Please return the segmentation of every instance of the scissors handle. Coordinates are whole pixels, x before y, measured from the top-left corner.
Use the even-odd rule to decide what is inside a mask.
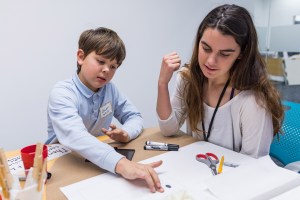
[[[211,170],[212,171],[213,175],[217,175],[216,165],[219,161],[218,157],[215,154],[211,153],[207,153],[205,154],[197,154],[196,156],[196,160],[200,162],[205,163]]]
[[[204,163],[208,165],[210,164],[208,158],[209,157],[204,154],[197,154],[196,156],[196,160],[200,162]]]
[[[214,154],[212,153],[206,153],[207,157],[210,158],[211,163],[217,164],[219,161],[218,157]],[[211,159],[211,158],[215,158],[213,159]]]
[[[196,156],[196,160],[201,162],[206,163],[209,161],[213,163],[213,164],[217,164],[219,161],[218,157],[214,154],[212,153],[208,153],[204,154],[197,154]]]

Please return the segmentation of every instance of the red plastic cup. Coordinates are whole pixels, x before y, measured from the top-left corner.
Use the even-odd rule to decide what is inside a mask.
[[[25,147],[21,149],[21,158],[22,158],[25,170],[26,171],[28,171],[32,166],[33,168],[35,153],[36,149],[36,145],[31,145],[26,147]],[[47,159],[48,153],[48,149],[46,145],[43,145],[43,153],[42,151],[43,160],[43,162],[46,157]]]

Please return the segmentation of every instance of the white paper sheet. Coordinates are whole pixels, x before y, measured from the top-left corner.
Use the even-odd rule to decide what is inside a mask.
[[[141,200],[205,200],[218,200],[206,190],[201,186],[199,187],[187,188],[177,183],[165,173],[159,174],[160,180],[165,189],[164,193],[158,193],[160,192],[153,193],[149,192],[148,188],[143,180],[139,180],[129,181],[111,174],[107,173],[105,174],[88,179],[82,182],[80,182],[61,188],[61,190],[69,200],[100,200],[98,199],[113,200],[119,199],[126,200],[132,200],[136,199]],[[172,186],[167,188],[166,185]]]
[[[272,200],[299,200],[300,198],[300,186],[299,186],[295,188],[280,195],[276,197],[271,199]]]
[[[173,151],[142,161],[142,163],[148,163],[160,160],[163,160],[163,165],[156,169],[165,191],[164,193],[151,193],[143,180],[136,180],[132,181],[126,180],[121,177],[108,173],[78,182],[61,188],[61,190],[69,200],[94,200],[103,199],[107,200],[114,199],[131,200],[137,199],[142,200],[199,200],[212,200],[221,199],[226,200],[267,199],[273,197],[289,190],[300,184],[299,174],[279,167],[275,165],[268,155],[260,159],[255,159],[245,155],[234,152],[212,144],[204,142],[197,142],[182,148],[178,152]],[[212,175],[210,168],[206,165],[195,160],[196,154],[211,152],[217,155],[220,158],[223,154],[226,162],[239,164],[239,167],[234,168],[223,166],[223,173],[216,176]],[[171,184],[171,189],[165,186]]]
[[[209,189],[214,195],[220,199],[229,200],[237,200],[244,199],[242,200],[253,199],[269,199],[300,185],[300,175],[296,173],[286,169],[276,166],[269,156],[266,156],[254,161],[251,161],[247,164],[241,166],[232,171],[218,175],[206,181],[206,183]]]
[[[110,200],[123,199],[134,199],[149,200],[160,199],[165,197],[173,191],[177,191],[183,189],[174,185],[174,181],[168,177],[164,174],[160,174],[160,179],[163,184],[169,184],[172,188],[165,188],[165,193],[151,193],[147,187],[145,181],[141,180],[128,181],[123,178],[114,175],[110,173],[107,173],[102,175],[94,177],[78,183],[66,187],[60,188],[63,192],[69,199],[76,200],[96,200],[101,199]]]
[[[142,163],[148,163],[159,160],[163,160],[163,165],[156,169],[165,191],[164,193],[151,193],[147,187],[146,183],[142,180],[129,181],[117,176],[107,173],[66,186],[61,188],[61,190],[69,200],[91,200],[104,199],[106,200],[115,199],[130,200],[136,199],[143,200],[153,200],[162,199],[171,200],[178,199],[195,200],[199,199],[215,200],[216,198],[211,195],[204,184],[204,180],[211,178],[213,176],[210,169],[207,165],[206,165],[195,160],[196,154],[210,152],[215,153],[218,157],[225,156],[225,160],[239,164],[246,162],[253,159],[247,156],[240,154],[231,151],[206,142],[198,142],[179,149],[179,151],[171,151],[161,155],[142,161]],[[224,172],[236,169],[224,166]],[[166,185],[171,185],[171,188],[166,187]]]

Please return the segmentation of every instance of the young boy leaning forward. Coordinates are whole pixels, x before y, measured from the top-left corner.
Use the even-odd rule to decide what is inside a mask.
[[[134,105],[123,95],[119,92],[117,88],[111,81],[116,71],[120,66],[125,58],[126,52],[124,44],[115,31],[101,27],[94,30],[93,29],[84,31],[79,38],[79,47],[77,53],[77,73],[70,79],[58,82],[54,87],[49,97],[48,110],[48,138],[46,143],[49,144],[58,142],[76,152],[101,168],[113,173],[117,173],[126,179],[136,179],[140,178],[145,180],[151,192],[159,191],[163,192],[158,176],[154,169],[162,164],[162,161],[155,162],[148,164],[142,164],[131,161],[115,151],[114,148],[107,144],[99,141],[95,136],[108,135],[111,139],[121,142],[128,142],[138,136],[143,131],[143,120],[140,113]],[[112,122],[113,116],[123,125],[120,129],[110,122]]]

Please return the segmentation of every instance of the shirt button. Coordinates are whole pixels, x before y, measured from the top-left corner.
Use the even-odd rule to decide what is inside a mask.
[[[93,96],[93,100],[94,102],[97,101],[98,97],[98,95],[96,94],[94,95]]]

